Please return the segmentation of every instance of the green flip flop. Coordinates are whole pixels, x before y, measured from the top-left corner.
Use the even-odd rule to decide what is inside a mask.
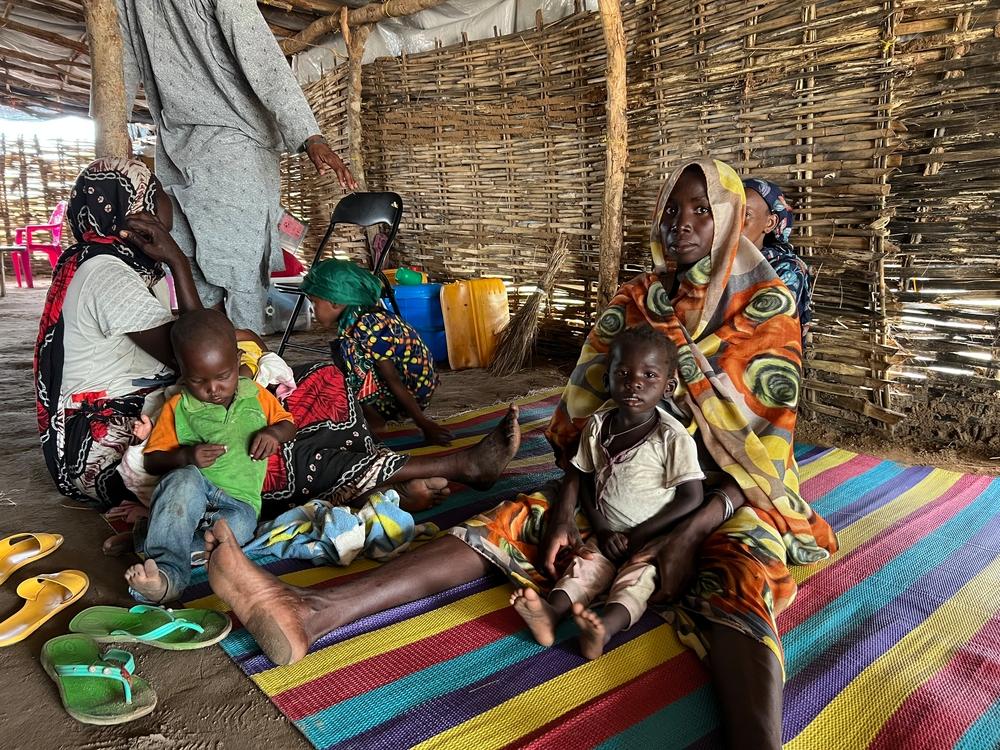
[[[87,635],[102,643],[120,642],[127,643],[142,642],[165,650],[188,650],[204,648],[219,642],[230,632],[232,625],[229,615],[211,610],[195,609],[166,609],[161,607],[139,604],[130,609],[108,606],[96,606],[83,610],[72,619],[69,625],[70,632]]]
[[[44,644],[41,654],[42,667],[57,684],[63,705],[70,716],[83,723],[97,725],[112,725],[127,722],[151,713],[157,704],[157,695],[146,681],[134,675],[134,659],[129,652],[118,649],[109,649],[102,654],[96,640],[84,635],[70,634],[53,638]]]

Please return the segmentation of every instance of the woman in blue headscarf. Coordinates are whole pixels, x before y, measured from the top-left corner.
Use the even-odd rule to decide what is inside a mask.
[[[334,357],[345,373],[349,387],[364,408],[369,424],[376,426],[384,420],[396,420],[408,416],[419,426],[429,443],[446,444],[452,440],[451,432],[423,414],[439,382],[431,353],[416,331],[398,316],[380,306],[381,283],[371,272],[350,261],[330,259],[319,262],[310,269],[301,286],[312,302],[316,319],[321,325],[337,332],[331,346]]]
[[[793,219],[792,211],[779,187],[775,184],[759,178],[747,178],[742,181],[746,194],[746,209],[745,220],[742,234],[756,246],[794,296],[801,326],[804,351],[811,315],[812,280],[808,267],[796,253],[790,241]]]

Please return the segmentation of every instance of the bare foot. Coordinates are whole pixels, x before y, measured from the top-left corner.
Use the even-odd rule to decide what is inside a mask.
[[[464,474],[457,479],[476,489],[486,489],[492,486],[518,451],[522,439],[518,421],[519,409],[516,404],[511,404],[506,414],[497,426],[481,441],[462,455]]]
[[[558,624],[558,619],[555,612],[548,602],[541,598],[535,590],[528,588],[523,588],[515,591],[510,600],[516,611],[522,618],[531,631],[536,641],[541,645],[547,647],[552,646],[555,640],[555,630]]]
[[[413,479],[394,486],[400,496],[400,504],[403,509],[410,512],[422,511],[435,506],[445,501],[451,494],[448,480],[442,477],[433,477],[425,479]]]
[[[249,560],[244,554],[225,520],[219,520],[205,535],[205,549],[208,560],[208,579],[213,592],[230,605],[234,613],[254,637],[267,657],[275,664],[284,665],[293,663],[304,657],[311,642],[302,621],[309,609],[302,598],[291,588]]]
[[[158,568],[154,560],[148,559],[142,563],[134,565],[128,568],[125,573],[125,580],[129,586],[151,602],[158,603],[162,601],[167,592],[167,581],[164,575]]]
[[[606,630],[603,620],[596,613],[579,603],[573,603],[573,617],[580,630],[579,643],[582,655],[590,661],[601,656],[607,641]]]
[[[134,547],[133,536],[132,532],[123,532],[111,536],[106,539],[102,546],[102,551],[105,556],[117,557],[129,552],[134,552]]]

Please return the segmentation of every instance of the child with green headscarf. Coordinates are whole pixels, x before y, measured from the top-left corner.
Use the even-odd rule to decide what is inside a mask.
[[[331,259],[314,264],[300,287],[313,303],[315,319],[323,326],[336,331],[336,338],[330,343],[334,358],[344,370],[348,384],[362,405],[371,426],[376,428],[386,420],[396,420],[408,415],[420,428],[429,443],[448,444],[453,437],[448,430],[424,415],[423,411],[429,403],[439,381],[430,351],[415,330],[398,316],[380,306],[381,283],[371,272],[350,261]]]

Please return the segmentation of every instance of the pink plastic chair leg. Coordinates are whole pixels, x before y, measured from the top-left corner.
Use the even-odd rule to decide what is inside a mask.
[[[12,251],[10,255],[12,267],[18,288],[22,287],[22,281],[21,268],[19,254],[17,251]]]
[[[33,278],[31,268],[31,259],[30,255],[27,251],[21,252],[22,271],[26,280],[26,284],[28,288],[33,288]]]

